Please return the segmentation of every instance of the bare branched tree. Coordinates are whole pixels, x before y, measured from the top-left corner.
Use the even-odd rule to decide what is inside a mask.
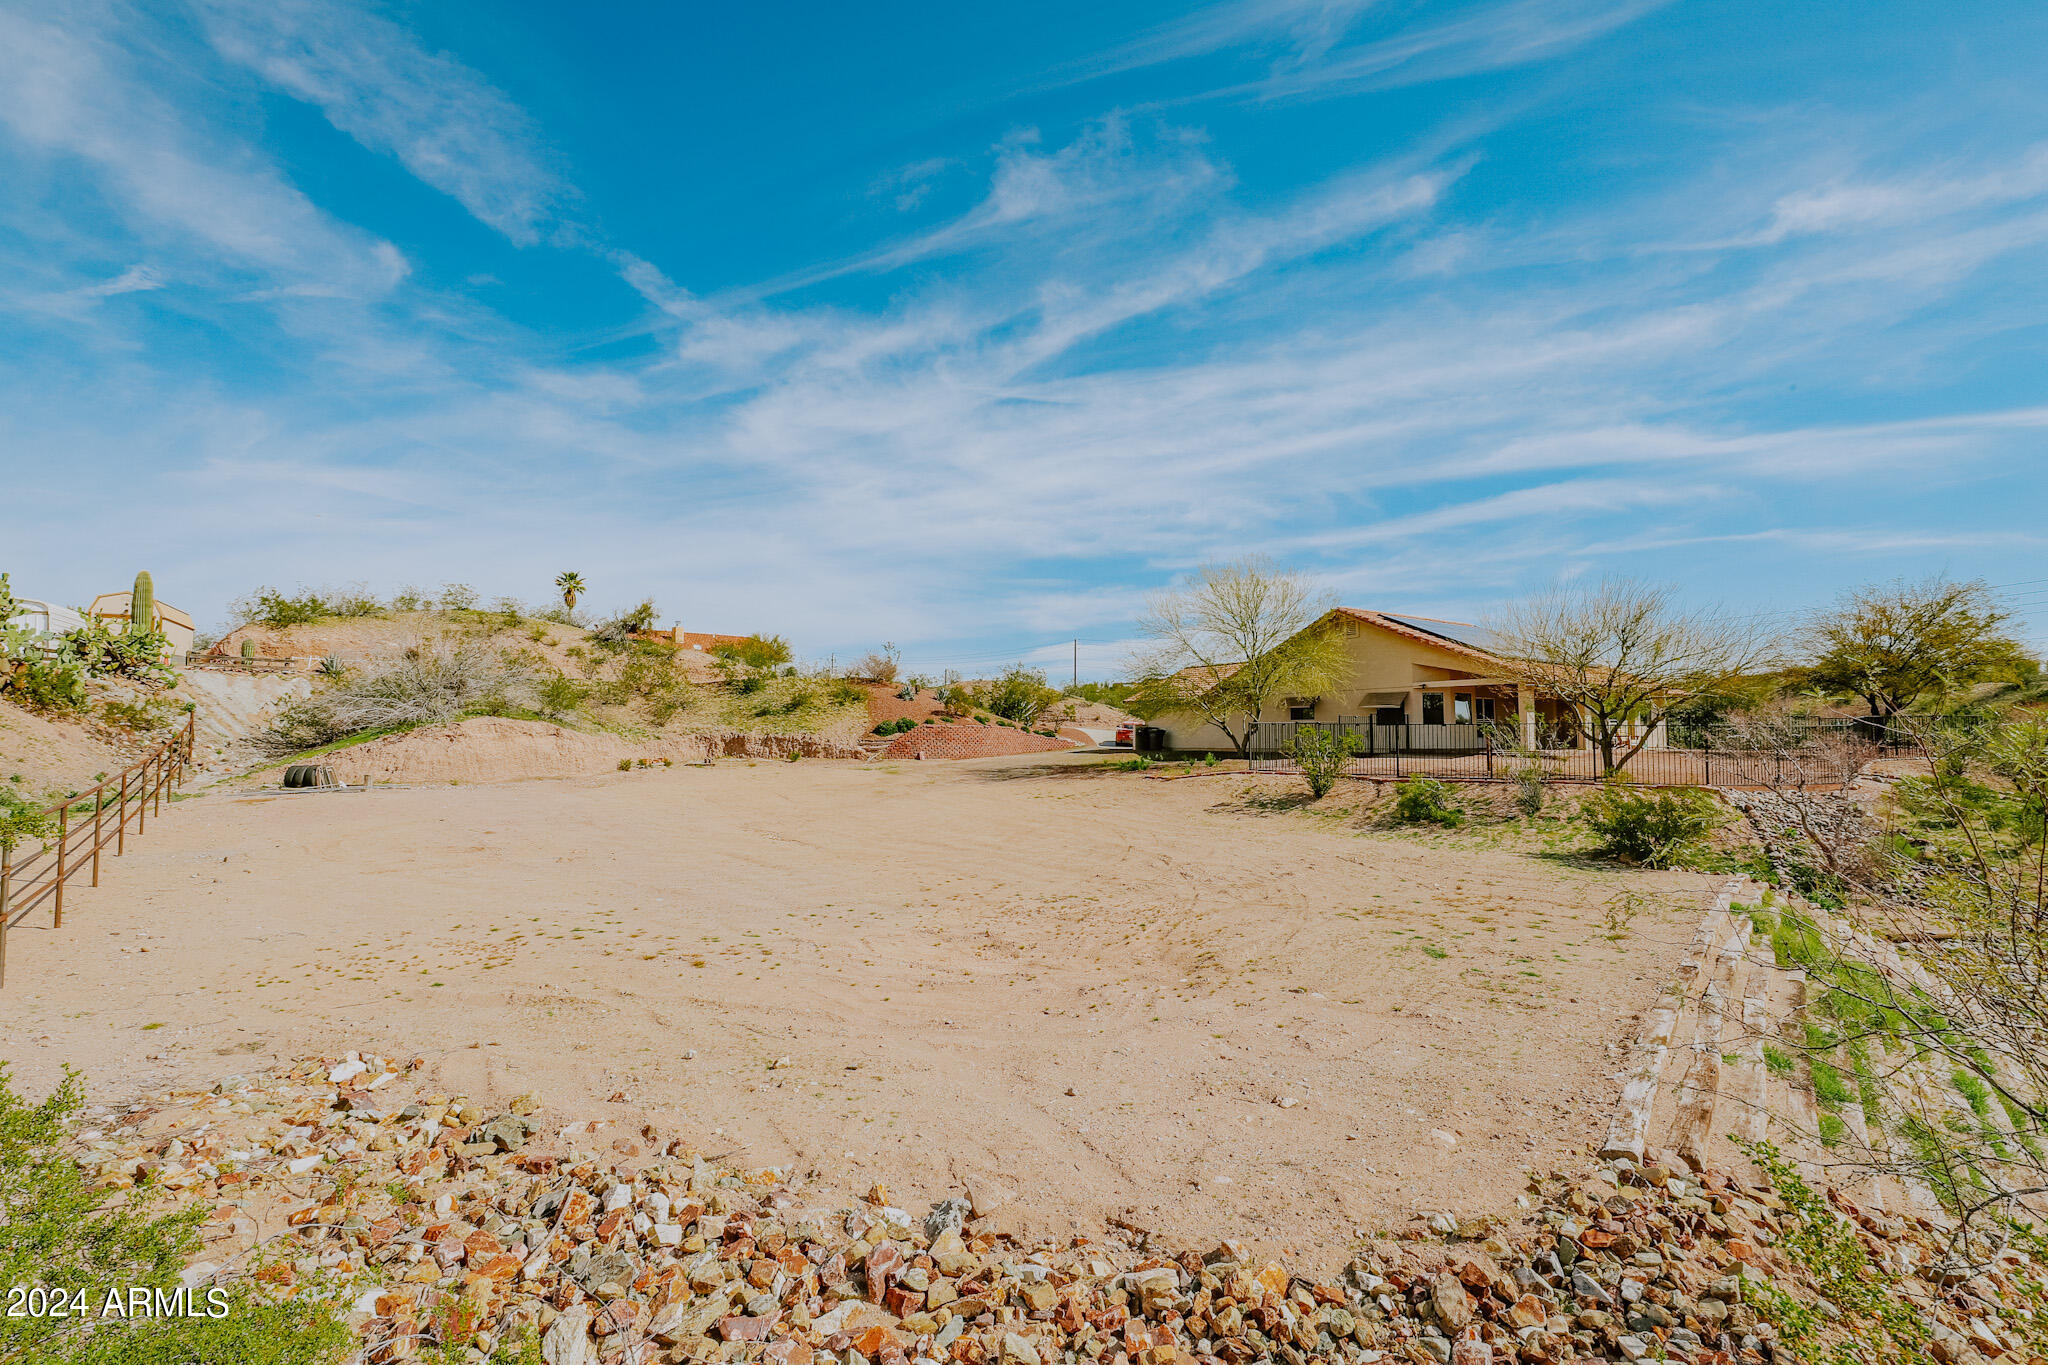
[[[1510,604],[1488,621],[1492,652],[1500,657],[1508,677],[1562,700],[1600,754],[1604,771],[1616,772],[1640,750],[1674,705],[1728,689],[1744,677],[1777,665],[1781,652],[1777,633],[1760,618],[1738,616],[1718,609],[1686,609],[1677,604],[1672,589],[1623,579],[1604,579],[1597,584],[1567,587]]]
[[[1321,696],[1339,684],[1347,662],[1340,634],[1324,620],[1334,601],[1316,592],[1302,574],[1280,569],[1262,555],[1200,567],[1181,588],[1153,596],[1141,629],[1149,644],[1131,662],[1141,680],[1133,706],[1146,716],[1175,711],[1200,716],[1222,733],[1243,757],[1246,753],[1251,727],[1265,707],[1290,696]]]

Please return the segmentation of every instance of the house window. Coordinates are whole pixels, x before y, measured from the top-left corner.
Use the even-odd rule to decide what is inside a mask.
[[[1375,724],[1384,726],[1406,724],[1406,712],[1401,706],[1381,706],[1376,708],[1374,714]]]
[[[1473,717],[1472,698],[1471,694],[1455,694],[1453,701],[1453,714],[1455,723],[1462,724],[1471,724]]]
[[[1422,693],[1422,724],[1443,724],[1445,720],[1444,692],[1427,692]]]
[[[1288,701],[1288,720],[1293,721],[1313,721],[1315,717],[1316,700],[1312,698],[1306,699],[1295,698]]]
[[[1496,699],[1491,697],[1479,697],[1474,700],[1475,715],[1478,720],[1484,722],[1492,722],[1497,718],[1496,705]]]

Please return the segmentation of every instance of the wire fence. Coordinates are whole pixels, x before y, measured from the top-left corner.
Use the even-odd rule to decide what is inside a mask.
[[[5,985],[8,934],[15,925],[47,903],[53,911],[53,928],[62,928],[67,883],[89,874],[91,886],[99,886],[103,850],[111,845],[114,857],[123,855],[131,823],[138,837],[190,771],[196,734],[196,716],[188,716],[186,723],[135,764],[90,789],[39,812],[55,824],[55,830],[36,851],[16,862],[14,847],[0,845],[0,987]]]
[[[1483,726],[1380,726],[1364,722],[1256,722],[1248,742],[1252,772],[1294,775],[1301,771],[1288,752],[1299,730],[1309,728],[1348,734],[1354,751],[1342,767],[1346,776],[1397,781],[1416,774],[1451,781],[1512,781],[1539,769],[1544,782],[1597,783],[1610,774],[1598,749],[1547,748],[1532,752],[1503,748]],[[1874,758],[1915,754],[1919,748],[1900,732],[1880,737],[1845,729],[1812,744],[1769,749],[1644,747],[1622,758],[1626,745],[1617,754],[1616,768],[1636,784],[1655,787],[1709,787],[1739,789],[1840,789]]]

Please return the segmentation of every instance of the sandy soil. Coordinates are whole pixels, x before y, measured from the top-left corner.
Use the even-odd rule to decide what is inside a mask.
[[[54,721],[0,701],[0,781],[8,781],[19,794],[39,799],[45,792],[55,790],[60,800],[64,792],[92,786],[98,774],[117,772],[131,761],[121,750],[88,732],[80,723]]]
[[[585,775],[616,770],[619,762],[693,763],[730,754],[774,758],[795,750],[802,757],[852,759],[863,757],[858,748],[809,736],[657,735],[638,741],[610,733],[588,733],[549,723],[508,718],[480,717],[386,736],[306,759],[330,768],[337,782],[354,787],[366,783],[471,783]],[[250,775],[243,786],[277,786],[282,767],[276,764]]]
[[[1162,781],[1063,755],[939,765],[734,763],[518,784],[263,797],[220,792],[180,803],[92,890],[75,893],[63,931],[25,925],[12,935],[0,1027],[18,1084],[40,1093],[69,1061],[104,1095],[217,1075],[235,1063],[361,1046],[426,1057],[437,1082],[476,1095],[538,1091],[560,1116],[652,1117],[748,1164],[794,1164],[855,1186],[879,1178],[907,1206],[962,1189],[1023,1194],[1008,1215],[1031,1229],[1074,1229],[1116,1212],[1193,1240],[1230,1233],[1270,1246],[1329,1247],[1422,1209],[1501,1209],[1521,1186],[1520,1168],[1570,1161],[1596,1139],[1618,1090],[1615,1053],[1672,969],[1711,891],[1708,878],[1583,868],[1520,836],[1390,834],[1357,828],[1350,786],[1306,812],[1290,785],[1238,775]],[[1601,928],[1601,905],[1624,883],[1654,899],[1622,943]]]

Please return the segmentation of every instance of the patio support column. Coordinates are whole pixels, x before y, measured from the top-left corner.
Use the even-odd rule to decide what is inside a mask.
[[[1534,689],[1526,684],[1517,684],[1517,703],[1520,714],[1522,741],[1525,748],[1535,750],[1537,746],[1536,701]]]

